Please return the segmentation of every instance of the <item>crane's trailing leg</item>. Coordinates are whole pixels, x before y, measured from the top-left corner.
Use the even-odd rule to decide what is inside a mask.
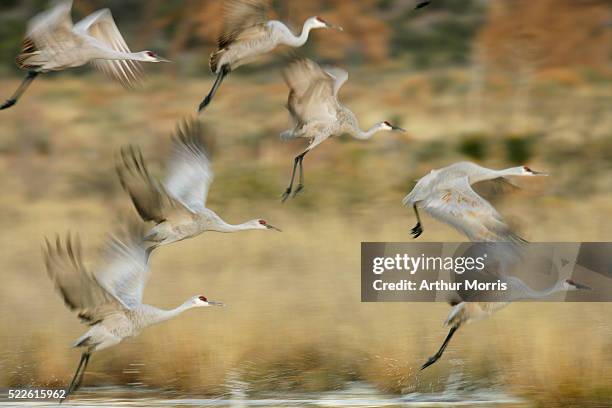
[[[78,389],[82,381],[85,370],[90,357],[90,352],[86,352],[82,354],[82,355],[78,366],[74,376],[67,390],[65,396],[58,402],[62,403],[70,394]]]
[[[423,370],[429,366],[433,364],[441,357],[452,337],[455,332],[458,328],[458,326],[452,326],[446,338],[437,353],[431,357],[430,357],[426,363],[422,365],[421,370]]]
[[[297,187],[293,193],[292,197],[295,197],[304,187],[303,163],[303,161],[304,157],[308,151],[306,151],[300,155],[300,159],[298,163],[299,169],[299,183]]]
[[[39,72],[35,71],[29,71],[28,73],[18,88],[11,97],[7,100],[0,106],[0,110],[6,109],[16,104],[20,97],[26,90],[32,81],[38,76]]]
[[[411,233],[415,239],[421,235],[423,231],[420,218],[416,204],[414,204],[413,207],[417,219],[417,223],[416,225],[411,231]]]
[[[209,93],[200,104],[198,111],[200,112],[205,109],[212,100],[217,91],[224,79],[231,71],[230,66],[226,64],[222,66],[213,86]]]
[[[299,155],[294,158],[294,160],[292,172],[290,183],[285,192],[283,193],[282,198],[282,202],[285,202],[287,198],[291,195],[296,170],[298,163],[300,159]]]
[[[292,171],[290,183],[285,191],[282,196],[282,202],[285,202],[286,200],[291,194],[293,190],[293,185],[295,177],[296,170],[299,164],[300,170],[300,181],[298,186],[293,196],[303,189],[303,184],[304,178],[303,180],[302,162],[304,157],[309,150],[303,152],[294,158],[293,168]]]

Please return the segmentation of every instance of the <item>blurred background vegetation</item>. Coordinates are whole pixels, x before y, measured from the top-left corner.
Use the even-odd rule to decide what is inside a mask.
[[[459,362],[469,387],[500,385],[543,406],[607,406],[612,397],[612,308],[606,304],[515,304],[488,320],[464,327],[437,366],[418,376],[417,369],[436,349],[446,333],[440,326],[449,309],[445,304],[360,304],[359,253],[360,241],[407,241],[415,219],[399,202],[419,178],[432,169],[467,159],[492,167],[527,164],[552,176],[512,194],[495,197],[495,205],[518,232],[532,241],[610,241],[612,237],[612,54],[612,5],[606,0],[433,0],[428,7],[415,11],[413,0],[312,0],[274,2],[276,16],[298,30],[307,16],[318,15],[345,28],[345,32],[318,31],[304,49],[280,52],[234,71],[202,118],[211,147],[216,178],[209,197],[209,206],[233,223],[260,216],[283,229],[284,233],[209,234],[168,247],[151,258],[153,273],[144,300],[159,307],[172,307],[200,291],[231,306],[221,313],[191,313],[94,357],[85,385],[138,383],[187,393],[223,395],[228,377],[238,376],[252,385],[251,391],[337,389],[347,381],[362,379],[393,393],[441,389]],[[90,260],[120,214],[135,214],[115,177],[113,160],[119,148],[129,143],[140,145],[153,173],[161,177],[175,123],[194,111],[214,80],[206,65],[220,27],[221,1],[74,0],[74,19],[108,6],[132,50],[151,49],[177,63],[144,66],[150,77],[143,88],[129,93],[90,67],[46,75],[35,81],[18,105],[0,114],[0,279],[0,332],[6,344],[0,354],[0,387],[43,384],[62,385],[68,381],[79,355],[67,347],[83,330],[62,304],[45,275],[38,247],[43,237],[78,229]],[[380,134],[365,143],[341,137],[319,146],[305,161],[306,188],[301,195],[281,206],[279,198],[288,181],[293,156],[302,148],[304,141],[281,142],[277,135],[290,125],[285,107],[287,92],[279,72],[289,58],[297,54],[347,68],[351,77],[340,93],[342,101],[356,113],[364,128],[385,118],[409,130],[406,134]],[[47,6],[44,0],[3,0],[0,4],[0,97],[8,97],[23,76],[14,65],[27,19]],[[464,236],[427,217],[422,241],[462,241]],[[146,364],[134,372],[131,364]]]

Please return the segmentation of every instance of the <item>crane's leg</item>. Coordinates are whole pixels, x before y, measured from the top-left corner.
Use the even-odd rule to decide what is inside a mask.
[[[32,81],[38,76],[39,72],[35,71],[29,71],[28,73],[18,88],[11,97],[7,100],[0,106],[0,110],[6,109],[16,104],[20,97],[26,90]]]
[[[222,66],[220,71],[209,93],[200,104],[198,110],[200,112],[205,109],[212,100],[217,91],[224,79],[231,71],[231,70],[228,64]]]
[[[71,393],[77,389],[80,384],[82,380],[82,373],[84,373],[85,367],[89,359],[90,353],[86,352],[82,354],[79,364],[72,380],[68,388],[64,397],[59,400],[60,405]]]
[[[452,337],[455,332],[458,328],[458,326],[452,326],[446,338],[437,353],[431,357],[430,357],[426,363],[422,365],[421,370],[423,370],[429,366],[433,364],[441,357]]]
[[[294,158],[294,160],[292,172],[290,183],[285,192],[283,193],[282,198],[282,202],[285,202],[286,200],[290,195],[291,194],[295,176],[296,169],[299,161],[300,161],[300,155],[299,155]]]
[[[415,239],[421,235],[423,231],[421,221],[416,204],[414,204],[413,207],[417,219],[417,223],[416,225],[411,231],[411,233]]]
[[[85,361],[81,370],[80,376],[77,381],[77,382],[74,387],[74,391],[76,391],[80,387],[83,380],[84,374],[86,370],[91,354],[88,352],[87,351]]]
[[[292,197],[295,197],[304,187],[303,161],[304,157],[307,154],[308,150],[306,151],[300,155],[300,159],[298,163],[299,171],[299,183],[297,187],[293,193]]]

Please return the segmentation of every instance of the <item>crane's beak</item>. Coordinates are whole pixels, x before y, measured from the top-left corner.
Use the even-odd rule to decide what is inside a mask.
[[[406,131],[406,130],[400,127],[394,126],[392,125],[391,127],[393,131],[407,132]]]
[[[531,173],[534,175],[544,176],[548,176],[550,174],[543,172],[542,172],[531,170]]]
[[[343,28],[340,26],[339,25],[327,24],[327,27],[331,29],[334,29],[338,31],[343,31]]]
[[[174,63],[173,62],[173,61],[163,58],[158,56],[157,58],[158,62]]]
[[[207,301],[207,302],[209,306],[213,306],[224,307],[225,305],[224,303],[216,301],[211,300]]]
[[[268,224],[265,225],[267,229],[271,229],[279,232],[282,232],[282,230],[272,225]]]

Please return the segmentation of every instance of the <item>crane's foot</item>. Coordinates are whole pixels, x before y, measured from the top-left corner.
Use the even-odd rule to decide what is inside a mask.
[[[16,104],[17,100],[15,99],[8,99],[7,101],[0,106],[0,110],[6,109]]]
[[[295,197],[299,192],[303,190],[304,187],[303,184],[299,184],[295,190],[292,195],[292,197]]]
[[[419,221],[411,231],[411,235],[412,234],[414,239],[415,239],[421,235],[423,231],[423,230]]]
[[[281,200],[283,203],[290,197],[292,192],[292,188],[290,187],[288,187],[282,195]]]
[[[204,110],[209,104],[211,101],[211,99],[208,95],[200,104],[198,108],[198,112],[200,112]]]
[[[421,371],[433,364],[440,358],[440,356],[436,354],[428,359],[428,361],[422,365],[420,369]]]

